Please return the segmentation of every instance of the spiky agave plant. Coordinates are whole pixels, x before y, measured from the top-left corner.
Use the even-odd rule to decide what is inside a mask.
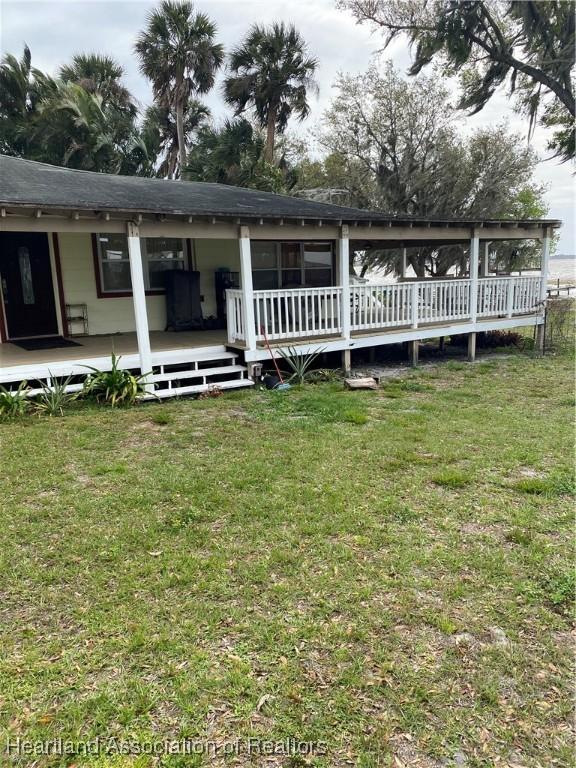
[[[52,378],[50,370],[49,375],[50,383],[43,381],[38,382],[43,390],[35,399],[34,406],[37,411],[52,416],[62,416],[64,412],[64,408],[77,398],[79,393],[75,392],[69,392],[68,389],[72,380],[72,376],[69,376],[65,379]]]
[[[102,371],[90,366],[85,366],[93,372],[84,383],[83,392],[86,396],[94,398],[98,402],[108,404],[113,407],[117,405],[133,405],[146,391],[146,378],[148,374],[133,375],[130,371],[120,368],[119,364],[121,357],[112,352],[111,358],[112,362],[111,369],[107,371]]]
[[[289,368],[289,381],[299,384],[303,384],[311,373],[310,368],[317,358],[323,353],[323,349],[311,354],[304,355],[298,354],[296,347],[288,347],[287,350],[280,350],[280,355]]]

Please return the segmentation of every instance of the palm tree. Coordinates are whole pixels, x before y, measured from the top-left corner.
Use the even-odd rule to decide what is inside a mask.
[[[223,45],[214,42],[216,27],[204,13],[194,14],[192,2],[176,2],[172,0],[162,0],[160,7],[150,13],[146,30],[141,33],[135,45],[135,50],[140,60],[140,71],[151,81],[155,98],[160,106],[169,108],[174,114],[177,134],[180,169],[186,165],[185,111],[193,94],[204,94],[213,87],[216,73],[225,59]]]
[[[309,90],[317,91],[317,86],[313,78],[317,67],[317,60],[308,55],[307,45],[293,25],[287,26],[283,23],[275,23],[268,28],[254,24],[242,44],[230,54],[229,69],[232,74],[225,80],[224,93],[226,101],[235,108],[237,116],[249,109],[253,110],[261,127],[266,129],[265,159],[272,164],[276,131],[282,134],[293,112],[302,121],[310,112],[307,96]]]
[[[159,177],[171,179],[178,178],[182,171],[179,161],[179,147],[176,123],[170,110],[167,106],[153,105],[146,110],[142,127],[142,137],[148,149],[149,155],[161,160],[156,172]],[[191,136],[206,124],[210,116],[210,109],[201,102],[192,98],[185,107],[184,128],[184,136],[185,144],[189,145]]]
[[[134,117],[136,116],[137,110],[133,97],[121,81],[124,74],[123,67],[110,56],[97,54],[76,54],[70,64],[62,66],[59,71],[59,76],[61,80],[79,85],[87,92],[101,96],[103,109],[110,107]]]

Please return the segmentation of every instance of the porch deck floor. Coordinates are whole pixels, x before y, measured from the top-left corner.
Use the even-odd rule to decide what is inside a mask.
[[[110,356],[113,350],[118,355],[138,354],[136,333],[121,333],[120,334],[77,337],[72,339],[80,345],[50,349],[28,351],[12,343],[0,343],[0,369],[22,365],[46,364],[89,359]],[[161,351],[208,347],[227,344],[227,335],[225,330],[207,330],[205,331],[191,331],[173,332],[152,331],[150,335],[152,352]]]
[[[400,333],[412,330],[412,326],[409,324],[396,326],[378,327],[367,330],[352,330],[351,335],[351,342],[368,338],[380,337],[378,344],[385,345],[390,342],[386,340],[392,338]],[[299,337],[289,337],[270,340],[270,347],[302,346],[306,347],[312,344],[328,343],[340,339],[340,334],[325,334],[311,335],[305,338]],[[470,324],[470,320],[466,318],[431,322],[419,322],[418,331],[430,331],[430,338],[437,338],[441,336],[440,330],[461,326],[465,327]],[[485,325],[488,330],[495,320],[505,319],[506,315],[480,316],[476,321],[476,332],[482,332]],[[531,320],[538,316],[532,312],[523,314],[514,314],[513,319],[518,321],[515,325],[522,326],[522,319]],[[244,351],[245,347],[243,342],[226,343],[228,347]],[[260,340],[256,343],[258,350],[266,349],[264,341]]]

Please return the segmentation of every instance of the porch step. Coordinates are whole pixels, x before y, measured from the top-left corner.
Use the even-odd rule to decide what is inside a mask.
[[[242,373],[246,373],[246,367],[241,365],[226,365],[221,367],[201,368],[179,371],[172,371],[167,373],[157,374],[151,377],[152,381],[156,383],[189,378],[203,378],[215,376]]]
[[[159,398],[163,399],[171,397],[181,396],[200,393],[215,389],[225,390],[250,386],[254,386],[254,382],[246,377],[241,379],[229,380],[221,382],[215,382],[211,384],[192,385],[181,387],[176,387],[169,389],[158,390],[154,394],[144,398],[146,400],[151,400]]]
[[[254,382],[248,378],[246,367],[237,363],[238,354],[227,350],[224,345],[217,346],[159,351],[152,352],[153,373],[149,377],[155,388],[154,394],[143,399],[167,398],[176,396],[196,394],[207,391],[212,387],[224,390],[252,386]],[[45,363],[33,366],[16,366],[8,370],[0,370],[0,383],[15,387],[23,379],[31,383],[32,387],[27,393],[29,397],[42,393],[41,382],[47,383],[52,378],[75,377],[66,388],[68,392],[78,392],[82,390],[84,381],[92,372],[88,366],[101,370],[110,370],[111,358],[76,359],[49,364]],[[138,371],[140,363],[138,355],[122,355],[118,365],[123,369]]]
[[[155,367],[159,365],[175,365],[185,363],[200,362],[198,363],[222,360],[234,360],[238,357],[238,353],[228,351],[224,345],[218,345],[218,346],[198,348],[194,349],[183,349],[160,351],[152,352],[152,362]]]
[[[164,398],[203,393],[215,387],[222,390],[250,386],[254,384],[247,376],[247,368],[237,363],[238,353],[230,352],[223,347],[206,350],[194,350],[194,353],[177,351],[169,354],[165,354],[153,361],[155,372],[150,380],[156,385],[153,397]]]

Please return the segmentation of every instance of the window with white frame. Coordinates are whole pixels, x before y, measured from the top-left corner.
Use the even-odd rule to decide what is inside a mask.
[[[253,277],[253,286],[255,290],[286,288],[329,286],[333,284],[333,251],[331,242],[282,242],[252,241],[251,246]]]
[[[97,250],[100,285],[103,293],[125,293],[132,291],[127,241],[126,235],[109,233],[97,235]],[[166,270],[185,269],[185,243],[181,238],[141,238],[141,247],[145,288],[153,291],[162,290],[164,286],[163,274]]]

